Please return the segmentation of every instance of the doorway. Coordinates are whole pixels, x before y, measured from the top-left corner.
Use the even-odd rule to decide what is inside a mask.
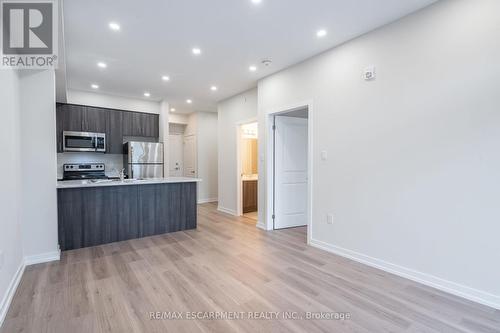
[[[184,177],[188,177],[195,178],[197,177],[197,156],[196,135],[189,135],[184,137],[183,145],[184,167]]]
[[[172,177],[197,177],[197,140],[196,135],[186,135],[186,124],[169,123],[169,176]]]
[[[169,126],[169,176],[172,177],[182,177],[184,173],[184,162],[183,141],[186,125],[180,124],[170,123]]]
[[[310,162],[309,147],[309,109],[307,107],[276,114],[272,116],[272,133],[273,137],[272,152],[273,174],[273,215],[273,229],[281,229],[307,226],[310,214],[309,208],[309,166]]]
[[[239,124],[237,132],[238,138],[237,156],[238,160],[237,167],[237,180],[238,184],[237,189],[238,194],[237,198],[238,202],[238,215],[246,217],[254,223],[258,223],[258,186],[259,182],[258,171],[258,123],[254,121],[246,123]]]

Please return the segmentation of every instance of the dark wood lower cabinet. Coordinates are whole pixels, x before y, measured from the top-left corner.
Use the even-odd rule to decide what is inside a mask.
[[[58,225],[59,243],[61,250],[69,250],[166,233],[197,228],[197,220],[196,183],[179,183],[113,186],[108,186],[89,188],[58,189]]]
[[[243,213],[254,212],[258,210],[258,180],[250,180],[248,181],[243,181]]]

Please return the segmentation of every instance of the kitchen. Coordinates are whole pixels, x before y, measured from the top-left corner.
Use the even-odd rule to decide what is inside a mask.
[[[197,183],[201,180],[194,177],[169,177],[165,159],[165,143],[160,141],[160,115],[74,104],[58,103],[56,107],[56,129],[58,169],[57,197],[58,215],[58,232],[59,246],[62,251],[94,246],[113,242],[196,228]]]

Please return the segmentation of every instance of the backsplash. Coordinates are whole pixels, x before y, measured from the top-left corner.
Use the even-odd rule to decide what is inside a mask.
[[[119,177],[119,173],[123,166],[123,155],[119,154],[109,154],[87,153],[80,153],[77,152],[73,153],[57,153],[57,178],[60,179],[63,177],[63,164],[82,163],[105,163],[105,169],[107,177]]]

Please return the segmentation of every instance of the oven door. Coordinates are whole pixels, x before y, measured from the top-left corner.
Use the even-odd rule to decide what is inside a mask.
[[[63,150],[67,152],[96,152],[96,133],[82,132],[74,132],[65,131],[63,134]]]

